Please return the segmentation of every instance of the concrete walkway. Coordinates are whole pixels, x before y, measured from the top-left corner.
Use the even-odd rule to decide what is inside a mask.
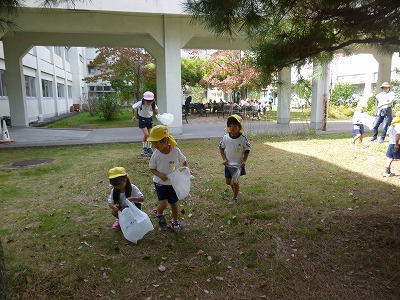
[[[143,135],[141,130],[137,127],[125,128],[95,129],[88,130],[76,129],[55,129],[40,127],[30,127],[28,128],[8,128],[10,136],[14,143],[8,144],[4,143],[0,144],[0,149],[20,148],[29,147],[43,147],[52,146],[75,145],[101,144],[110,143],[121,143],[138,142],[142,141]],[[182,129],[182,134],[174,135],[177,140],[212,138],[221,138],[225,132],[225,124],[222,120],[217,123],[212,123],[206,122],[207,117],[194,124],[183,124]],[[270,133],[290,133],[302,131],[310,131],[310,124],[302,122],[292,122],[289,126],[263,121],[245,121],[243,126],[247,136],[265,132]],[[316,130],[317,134],[325,134],[343,132],[351,133],[351,121],[332,121],[327,123],[327,131]]]

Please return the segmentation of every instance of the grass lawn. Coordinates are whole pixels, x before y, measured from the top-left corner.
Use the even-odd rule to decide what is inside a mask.
[[[157,199],[148,167],[148,158],[139,157],[141,143],[86,146],[1,150],[0,163],[29,158],[55,158],[52,164],[15,170],[0,170],[2,221],[0,235],[5,257],[7,287],[10,299],[380,299],[398,299],[400,294],[400,217],[399,176],[383,179],[386,144],[368,143],[354,146],[348,145],[352,134],[300,135],[265,135],[250,138],[252,148],[247,165],[247,175],[240,178],[241,192],[237,206],[228,207],[230,192],[224,193],[226,188],[218,147],[219,139],[178,141],[178,145],[187,157],[195,178],[192,182],[191,197],[180,202],[182,230],[179,234],[159,231],[153,212],[157,205]],[[111,231],[114,220],[107,205],[107,199],[110,189],[106,175],[109,167],[125,166],[131,179],[145,195],[144,211],[151,216],[155,228],[135,245],[125,240],[120,232]],[[400,164],[394,162],[392,171],[400,174]]]
[[[92,116],[87,112],[78,113],[50,124],[46,127],[53,128],[81,128],[85,129],[108,128],[137,127],[138,123],[132,121],[131,112],[130,108],[123,110],[123,114],[119,115],[113,120],[106,121],[105,119],[98,116]],[[292,109],[291,112],[291,121],[309,121],[310,117],[310,113],[307,109],[306,111]],[[267,111],[267,115],[261,117],[262,120],[266,120],[272,122],[277,120],[277,113],[276,109],[271,111]],[[197,114],[188,116],[189,122],[194,118],[198,118]],[[216,114],[209,114],[210,117]]]

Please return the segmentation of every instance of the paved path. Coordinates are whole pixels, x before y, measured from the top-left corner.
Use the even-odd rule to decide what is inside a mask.
[[[40,127],[30,127],[26,128],[8,128],[10,136],[14,143],[8,144],[0,144],[0,149],[52,146],[71,145],[99,144],[106,143],[121,143],[138,142],[142,141],[142,132],[138,127],[124,128],[96,129],[87,130],[77,129],[55,129]],[[194,120],[189,120],[189,124],[183,124],[182,129],[182,134],[174,134],[172,127],[171,132],[177,140],[188,139],[215,138],[222,137],[225,131],[225,125],[226,119],[215,120],[215,124],[211,118],[205,117]],[[276,133],[292,133],[298,131],[306,131],[310,130],[310,124],[302,122],[292,122],[289,126],[263,121],[245,121],[243,126],[247,135],[251,135],[263,132]],[[351,132],[351,121],[333,121],[328,123],[326,131],[317,130],[317,134],[324,134],[342,132]]]

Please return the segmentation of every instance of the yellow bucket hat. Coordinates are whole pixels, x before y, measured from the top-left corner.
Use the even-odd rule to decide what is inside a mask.
[[[150,133],[150,135],[148,139],[149,142],[156,142],[161,140],[166,137],[168,137],[169,141],[169,143],[171,146],[175,146],[178,144],[177,143],[173,137],[169,134],[168,127],[163,125],[155,125],[157,126],[153,127]]]
[[[391,125],[394,125],[392,126],[400,124],[400,111],[397,111],[396,113],[396,117],[392,120]]]
[[[108,171],[108,178],[111,179],[127,175],[125,168],[121,167],[114,167]]]
[[[239,132],[242,133],[244,132],[242,125],[242,117],[238,116],[240,115],[234,114],[232,115],[230,115],[227,120],[227,125],[226,132],[229,132],[229,125],[232,121],[232,119],[234,119],[239,123],[240,127],[241,128]],[[234,123],[236,123],[235,120]]]

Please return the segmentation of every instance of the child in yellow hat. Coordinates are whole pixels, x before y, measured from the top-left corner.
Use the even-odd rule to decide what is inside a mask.
[[[111,226],[115,230],[121,229],[120,227],[118,215],[118,211],[121,211],[129,205],[125,201],[130,201],[134,203],[137,208],[141,209],[141,203],[139,203],[144,201],[144,197],[141,191],[135,185],[130,182],[128,175],[124,167],[114,167],[108,171],[108,176],[110,183],[113,187],[108,198],[108,204],[111,210],[112,214],[116,219],[115,223]]]
[[[250,152],[251,146],[247,138],[243,133],[242,122],[242,118],[238,115],[235,114],[228,117],[227,124],[227,133],[224,135],[219,144],[220,154],[223,161],[222,163],[225,167],[225,174],[226,184],[231,186],[233,192],[233,196],[228,204],[233,205],[238,202],[239,186],[239,176],[246,175],[245,165]]]
[[[177,146],[177,142],[175,140],[169,133],[168,127],[163,125],[157,125],[152,130],[148,139],[152,143],[156,150],[153,153],[150,159],[149,164],[150,171],[154,174],[153,179],[159,202],[157,210],[157,216],[159,225],[163,229],[167,229],[167,223],[165,218],[164,211],[167,207],[169,202],[172,212],[172,227],[177,233],[180,229],[180,223],[178,219],[179,209],[178,202],[178,198],[170,180],[167,175],[175,171],[180,165],[188,167],[187,159],[186,158]]]
[[[390,127],[388,128],[389,144],[386,154],[387,160],[386,160],[384,177],[390,177],[395,175],[395,174],[391,172],[391,165],[394,160],[399,160],[400,158],[400,111],[398,111],[397,113],[396,111],[396,116],[392,121]]]

